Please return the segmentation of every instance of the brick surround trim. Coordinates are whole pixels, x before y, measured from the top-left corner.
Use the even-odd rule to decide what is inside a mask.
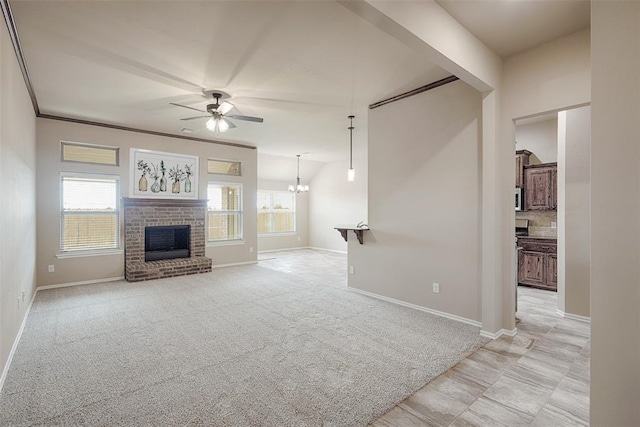
[[[131,282],[183,275],[210,272],[212,268],[212,259],[205,257],[205,246],[206,242],[205,225],[207,200],[155,199],[144,199],[123,197],[125,237],[124,241],[125,255],[125,278]],[[184,258],[144,262],[145,235],[145,226],[168,226],[170,225],[190,225],[190,258]]]

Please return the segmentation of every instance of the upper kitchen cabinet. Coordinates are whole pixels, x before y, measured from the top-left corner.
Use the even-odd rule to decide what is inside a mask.
[[[553,210],[557,210],[557,163],[544,163],[546,164],[530,165],[524,167],[524,190],[525,194],[524,201],[525,210],[530,211]]]
[[[515,186],[519,188],[524,188],[524,167],[529,165],[529,159],[532,153],[527,150],[516,150],[515,165],[515,169],[516,181]]]

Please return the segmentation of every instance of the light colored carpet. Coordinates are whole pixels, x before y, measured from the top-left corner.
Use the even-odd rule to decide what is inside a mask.
[[[0,398],[0,425],[234,425],[243,426],[366,425],[487,341],[480,337],[478,328],[360,295],[338,286],[256,265],[218,269],[206,274],[138,283],[116,282],[38,292]]]

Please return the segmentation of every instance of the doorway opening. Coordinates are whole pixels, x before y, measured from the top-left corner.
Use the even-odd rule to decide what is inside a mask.
[[[536,323],[548,324],[550,329],[562,317],[589,317],[589,296],[590,232],[589,228],[590,182],[590,105],[571,109],[543,114],[515,120],[516,208],[515,248],[516,252],[516,326],[519,330],[527,329],[531,319],[535,317]]]

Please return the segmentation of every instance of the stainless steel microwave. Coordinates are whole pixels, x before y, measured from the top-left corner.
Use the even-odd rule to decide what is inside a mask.
[[[522,188],[516,187],[515,190],[515,210],[518,211],[522,211],[523,209],[523,197]]]

